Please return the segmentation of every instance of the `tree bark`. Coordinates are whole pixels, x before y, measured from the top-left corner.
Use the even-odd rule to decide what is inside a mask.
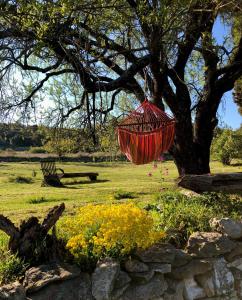
[[[32,217],[27,220],[22,222],[19,228],[15,227],[15,225],[6,217],[0,214],[0,230],[4,231],[10,238],[9,243],[9,250],[17,255],[25,261],[33,265],[45,263],[52,261],[56,261],[64,258],[68,254],[64,244],[62,240],[57,239],[53,233],[52,235],[48,233],[50,229],[54,226],[62,214],[65,208],[64,202],[61,205],[53,207],[49,212],[41,225],[36,217]]]
[[[210,173],[209,161],[210,153],[210,149],[209,145],[201,141],[200,145],[194,143],[192,133],[193,129],[185,121],[183,122],[176,122],[176,135],[174,144],[171,150],[171,154],[172,154],[176,165],[178,170],[179,176],[183,176],[185,174],[206,174]],[[190,130],[190,134],[188,133]]]
[[[219,174],[209,175],[211,174],[205,175],[186,175],[182,177],[178,184],[178,185],[192,190],[196,192],[213,191],[228,191],[233,192],[238,191],[242,191],[242,173],[226,173],[224,174]]]

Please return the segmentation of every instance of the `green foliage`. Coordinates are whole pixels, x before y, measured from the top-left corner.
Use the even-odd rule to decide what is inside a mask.
[[[223,193],[209,192],[211,193],[207,192],[202,194],[202,196],[198,198],[199,203],[207,207],[211,207],[213,211],[213,212],[216,216],[221,217],[241,218],[242,206],[242,198],[237,195],[231,196],[227,194]]]
[[[136,195],[132,192],[125,191],[121,190],[119,190],[115,192],[114,195],[114,199],[118,200],[125,199],[132,199],[136,198]]]
[[[156,223],[165,230],[168,240],[177,246],[181,247],[185,245],[189,237],[193,232],[200,231],[210,231],[209,219],[216,217],[228,217],[237,218],[241,217],[242,205],[242,201],[238,196],[231,199],[228,195],[220,193],[206,193],[198,197],[188,197],[177,192],[168,192],[157,196],[155,203],[149,206],[148,210],[152,211],[154,216],[156,217]]]
[[[242,115],[242,77],[238,80],[237,80],[234,86],[234,91],[233,95],[235,103],[238,105],[238,110],[241,115]]]
[[[29,126],[25,126],[19,123],[5,124],[1,123],[3,124],[0,124],[0,148],[6,149],[7,148],[13,148],[13,149],[21,147],[31,147],[29,146],[37,147],[41,146],[44,138],[44,132],[40,129],[42,128],[35,125]]]
[[[30,147],[29,152],[32,153],[46,153],[47,152],[46,149],[45,149],[42,147]]]
[[[28,177],[20,176],[13,176],[9,177],[8,181],[12,183],[28,184],[29,184],[33,183],[33,179]]]
[[[19,258],[15,255],[12,254],[4,249],[0,249],[0,284],[5,284],[17,280],[15,279],[20,279],[24,274],[28,266],[28,264],[24,263],[24,261]]]
[[[213,212],[211,208],[205,206],[198,201],[194,198],[189,198],[181,194],[177,193],[167,193],[159,195],[159,199],[156,203],[160,207],[161,212],[155,212],[159,226],[163,227],[167,235],[167,239],[171,242],[178,246],[184,246],[190,234],[196,231],[209,231],[209,220],[213,217]]]
[[[60,156],[64,154],[65,153],[72,153],[77,151],[76,145],[74,140],[70,139],[62,138],[54,139],[53,137],[53,139],[48,141],[44,146],[44,148],[47,152],[52,153],[56,153]]]
[[[233,19],[232,34],[234,44],[238,44],[240,39],[242,35],[242,14],[241,10],[239,10],[234,14]],[[241,77],[235,82],[234,89],[234,95],[233,93],[235,103],[238,105],[238,109],[240,114],[242,115],[242,77]]]
[[[98,136],[100,145],[100,150],[104,152],[109,153],[111,157],[112,157],[116,156],[119,150],[119,146],[116,131],[115,133],[115,128],[116,130],[118,124],[118,120],[117,119],[113,117],[112,119],[107,122],[105,126],[101,126],[101,127],[98,132]]]
[[[225,165],[230,165],[231,162],[233,158],[237,158],[240,155],[242,147],[242,136],[237,136],[235,132],[229,129],[224,129],[224,130],[214,138],[211,149],[212,158],[216,159],[223,163]]]

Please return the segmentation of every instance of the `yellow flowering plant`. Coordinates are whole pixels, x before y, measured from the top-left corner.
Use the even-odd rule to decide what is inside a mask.
[[[68,218],[63,225],[62,230],[64,230],[66,235],[70,237],[67,243],[67,247],[76,258],[79,258],[84,255],[90,257],[94,257],[99,258],[104,256],[121,257],[129,254],[133,251],[138,248],[144,249],[159,241],[160,239],[164,237],[164,232],[158,231],[154,228],[154,222],[152,216],[148,214],[148,212],[131,203],[114,205],[110,204],[92,205],[88,205],[81,208],[76,216]]]

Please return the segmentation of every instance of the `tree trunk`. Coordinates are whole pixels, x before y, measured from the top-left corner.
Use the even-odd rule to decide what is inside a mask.
[[[214,130],[217,125],[218,121],[216,117],[216,113],[222,96],[222,94],[218,92],[211,93],[211,91],[205,89],[202,97],[198,103],[196,109],[196,113],[194,121],[192,122],[190,106],[188,107],[181,105],[175,113],[176,123],[176,134],[173,148],[171,152],[174,158],[178,171],[180,177],[186,174],[194,174],[198,175],[211,173],[209,165],[210,159],[210,149],[213,137]],[[177,97],[182,99],[182,94]]]
[[[209,161],[210,157],[210,144],[204,140],[200,140],[198,144],[194,138],[193,132],[194,132],[191,120],[189,120],[189,116],[184,113],[182,118],[178,119],[176,123],[176,134],[174,144],[171,150],[174,160],[178,170],[179,176],[182,176],[186,174],[206,174],[210,173]],[[206,128],[203,129],[206,130]]]
[[[27,220],[22,222],[18,228],[6,217],[0,214],[0,230],[4,231],[10,238],[9,241],[9,250],[13,253],[17,254],[20,258],[32,265],[47,263],[51,261],[55,261],[62,260],[68,255],[64,242],[56,237],[55,234],[49,234],[50,229],[53,228],[65,209],[64,202],[61,205],[53,207],[41,224],[36,217],[31,217]]]
[[[178,170],[179,176],[182,176],[186,174],[206,174],[210,173],[209,160],[209,148],[205,150],[207,151],[201,152],[199,149],[195,149],[197,148],[195,144],[193,143],[189,145],[188,144],[185,138],[184,139],[178,142],[176,142],[171,152],[172,152],[173,157]]]

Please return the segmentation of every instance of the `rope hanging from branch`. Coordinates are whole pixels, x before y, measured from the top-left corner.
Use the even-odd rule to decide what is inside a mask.
[[[175,120],[169,116],[163,111],[147,100],[146,99],[143,103],[118,125],[118,139],[121,151],[125,154],[128,159],[135,164],[146,164],[158,159],[161,154],[169,150],[174,141],[175,125]]]

